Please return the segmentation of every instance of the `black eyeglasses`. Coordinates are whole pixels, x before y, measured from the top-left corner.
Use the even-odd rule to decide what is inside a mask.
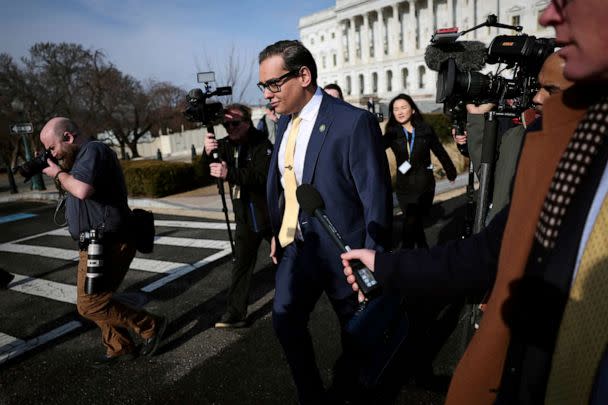
[[[267,89],[272,93],[276,93],[281,91],[281,87],[288,78],[295,77],[299,75],[300,69],[295,69],[288,72],[277,78],[269,80],[265,82],[261,82],[257,83],[258,88],[263,92]]]
[[[238,126],[244,121],[239,120],[235,120],[233,121],[227,121],[222,124],[226,129],[231,128],[233,128]]]

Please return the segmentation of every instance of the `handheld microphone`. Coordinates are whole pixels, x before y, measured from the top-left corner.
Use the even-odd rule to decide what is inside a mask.
[[[325,211],[323,199],[317,190],[311,184],[301,184],[296,191],[296,197],[301,208],[307,213],[316,217],[339,249],[344,253],[352,250],[345,242],[338,231],[331,222]],[[351,264],[356,281],[361,291],[367,299],[377,296],[380,291],[380,287],[372,272],[367,268],[358,260],[353,260]]]
[[[454,59],[457,69],[466,72],[481,70],[485,66],[488,55],[488,51],[484,43],[477,41],[459,41],[453,43],[437,45],[428,45],[425,51],[425,62],[430,69],[436,71],[440,71],[442,64],[450,58]]]

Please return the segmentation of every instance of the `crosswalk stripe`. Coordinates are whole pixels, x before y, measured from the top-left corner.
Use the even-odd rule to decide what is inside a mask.
[[[21,340],[14,338],[13,343],[6,345],[0,346],[0,364],[1,364],[43,344],[53,340],[74,330],[82,326],[82,323],[78,321],[70,321],[42,335],[40,335],[26,341]]]
[[[131,264],[130,269],[158,273],[168,273],[176,271],[179,269],[184,268],[194,270],[193,266],[189,264],[185,263],[173,262],[150,259],[138,258],[134,258]]]
[[[190,268],[185,267],[176,269],[169,272],[170,274],[140,289],[145,292],[150,292],[155,290],[176,279],[181,277],[190,272],[222,258],[226,256],[231,254],[230,248],[225,250],[221,251],[214,254],[193,264]]]
[[[74,260],[78,260],[78,251],[58,248],[39,246],[19,244],[9,243],[0,244],[0,251],[5,252],[31,255],[54,258],[59,259],[72,261]]]
[[[200,248],[215,249],[222,250],[230,247],[230,242],[226,241],[206,239],[159,236],[156,236],[154,243],[158,245],[178,246],[185,247]],[[69,233],[67,229],[63,228],[64,229],[59,229],[46,233],[50,236],[69,236]]]
[[[78,252],[74,250],[19,244],[6,243],[0,245],[0,251],[13,253],[24,254],[53,258],[71,261],[78,261],[79,257]],[[175,271],[184,267],[191,270],[193,269],[191,265],[184,263],[165,261],[152,259],[138,258],[134,258],[129,269],[158,273],[165,273]]]
[[[229,241],[203,239],[157,236],[154,243],[160,245],[215,249],[219,251],[193,264],[173,262],[134,257],[130,269],[166,274],[166,276],[143,287],[140,291],[151,292],[191,272],[205,266],[231,254]],[[7,286],[10,290],[76,305],[76,286],[18,274],[14,274],[14,280]],[[5,362],[41,345],[81,327],[82,323],[78,321],[71,321],[42,335],[27,340],[23,340],[0,332],[0,364]],[[68,231],[65,227],[22,238],[11,242],[0,244],[0,252],[5,252],[39,256],[71,261],[77,261],[79,257],[77,249],[66,249],[22,244],[22,242],[45,236],[70,236]],[[190,221],[172,221],[156,220],[156,226],[196,229],[226,230],[226,224],[222,223]],[[235,224],[231,224],[231,229],[235,229]]]
[[[227,228],[226,223],[218,222],[211,222],[189,221],[162,220],[161,220],[155,220],[155,226],[171,227],[186,228],[201,229],[218,230],[226,230]],[[232,230],[236,230],[236,224],[232,223],[230,225]]]
[[[15,278],[8,286],[8,289],[23,293],[42,297],[71,304],[76,304],[76,286],[52,281],[44,279],[35,278],[16,274],[14,274]]]

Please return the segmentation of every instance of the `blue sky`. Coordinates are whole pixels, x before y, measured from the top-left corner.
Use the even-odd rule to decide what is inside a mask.
[[[150,0],[56,0],[0,0],[0,52],[8,53],[16,59],[27,54],[30,47],[37,42],[70,42],[82,44],[86,48],[103,50],[109,60],[124,72],[142,81],[149,79],[168,81],[186,89],[197,86],[195,72],[207,70],[207,61],[225,61],[227,52],[234,47],[241,58],[252,60],[264,46],[281,39],[299,39],[298,21],[300,17],[334,6],[336,0],[239,0],[225,1],[211,0],[184,0],[172,1]],[[248,102],[257,102],[260,95],[255,86],[257,79],[257,62],[252,82],[246,94]],[[220,77],[221,65],[212,65]]]

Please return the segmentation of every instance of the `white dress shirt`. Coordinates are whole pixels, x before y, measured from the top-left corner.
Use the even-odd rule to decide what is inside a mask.
[[[315,123],[317,118],[323,96],[319,86],[311,99],[302,109],[297,116],[302,118],[296,140],[294,159],[294,169],[296,177],[297,185],[301,184],[307,148],[312,132]],[[288,136],[292,127],[293,115],[292,119],[289,123],[283,135],[279,149],[277,164],[281,174],[281,185],[284,187],[283,177],[285,169],[285,152]]]

